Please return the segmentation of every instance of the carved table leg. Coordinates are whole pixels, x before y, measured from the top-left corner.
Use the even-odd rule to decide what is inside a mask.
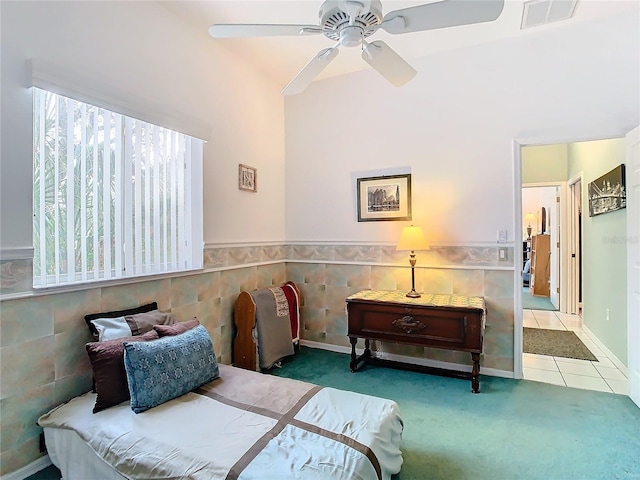
[[[349,339],[352,347],[351,351],[351,355],[350,368],[351,372],[356,372],[360,361],[365,361],[372,356],[370,348],[370,340],[365,338],[365,347],[363,353],[359,356],[356,355],[356,345],[358,338],[349,336]]]
[[[480,355],[479,353],[472,353],[473,366],[472,371],[472,380],[471,378],[472,386],[472,393],[479,393],[480,390],[479,387]]]
[[[357,338],[355,337],[349,337],[350,342],[352,347],[351,352],[350,370],[351,372],[355,372],[357,368],[357,362],[356,351],[355,346],[356,348]]]

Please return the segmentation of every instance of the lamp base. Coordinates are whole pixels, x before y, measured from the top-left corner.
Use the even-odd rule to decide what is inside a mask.
[[[413,298],[419,298],[422,296],[412,288],[412,290],[406,294],[406,297]]]

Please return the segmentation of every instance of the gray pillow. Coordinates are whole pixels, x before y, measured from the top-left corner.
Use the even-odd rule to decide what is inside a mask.
[[[125,337],[141,335],[153,329],[153,325],[171,325],[176,322],[174,314],[161,312],[157,309],[152,311],[112,318],[97,318],[90,321],[90,323],[97,334],[96,341],[106,341]]]
[[[100,318],[112,318],[123,317],[127,315],[132,315],[147,312],[158,309],[158,305],[156,301],[151,303],[132,308],[114,311],[87,314],[84,318],[95,340],[98,341],[98,333],[91,321]]]

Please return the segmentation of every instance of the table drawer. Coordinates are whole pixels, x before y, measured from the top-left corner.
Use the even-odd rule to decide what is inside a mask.
[[[441,309],[436,309],[396,306],[358,304],[354,303],[348,305],[349,335],[361,336],[367,338],[384,340],[417,345],[467,350],[482,349],[477,338],[478,316],[470,312],[448,311]],[[474,334],[470,336],[470,328]]]

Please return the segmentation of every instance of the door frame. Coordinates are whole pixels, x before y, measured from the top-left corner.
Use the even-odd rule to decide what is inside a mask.
[[[627,362],[629,397],[640,408],[640,348],[637,343],[640,338],[640,274],[640,256],[638,246],[640,231],[640,204],[636,203],[640,198],[640,152],[640,127],[639,125],[625,135],[625,158],[627,173],[626,183],[627,193],[627,232],[628,236],[627,247]]]
[[[522,307],[521,268],[514,268],[513,284],[514,288],[514,352],[513,356],[514,364],[514,379],[523,379],[523,312]],[[512,149],[514,181],[513,200],[514,198],[514,226],[513,226],[515,246],[520,250],[523,240],[523,232],[521,226],[523,225],[522,210],[522,169],[521,148],[527,145],[523,140],[512,139]],[[516,263],[514,258],[514,265],[520,265],[520,262]]]
[[[583,172],[580,172],[576,175],[568,180],[568,233],[569,239],[568,243],[569,249],[566,254],[570,255],[575,251],[575,257],[569,257],[568,282],[567,296],[568,300],[566,313],[573,314],[578,314],[580,305],[578,291],[580,287],[579,265],[582,263],[582,256],[578,245],[580,232],[581,228],[577,221],[577,214],[574,189],[576,184],[580,183],[580,203],[582,203],[582,192],[584,187],[583,176]]]
[[[595,136],[590,138],[580,137],[551,136],[542,138],[512,138],[513,180],[514,219],[513,228],[515,246],[522,245],[523,237],[522,227],[523,223],[522,214],[522,158],[521,151],[523,147],[574,143],[617,138],[625,138],[628,132],[610,133],[605,136]],[[514,268],[513,276],[514,300],[514,378],[523,379],[523,320],[521,278],[521,268]],[[631,320],[628,313],[627,323]],[[627,198],[627,208],[630,202]],[[627,296],[631,293],[627,290]]]

